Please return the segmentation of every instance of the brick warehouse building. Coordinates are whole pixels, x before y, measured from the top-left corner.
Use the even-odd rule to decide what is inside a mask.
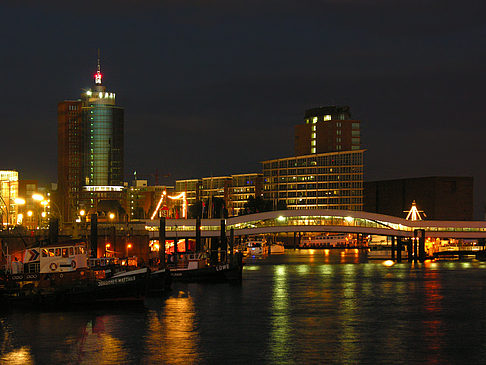
[[[415,199],[418,208],[426,213],[425,219],[438,220],[473,220],[473,177],[435,177],[423,177],[370,182],[364,182],[364,211],[402,217],[406,217],[404,211],[408,211]]]

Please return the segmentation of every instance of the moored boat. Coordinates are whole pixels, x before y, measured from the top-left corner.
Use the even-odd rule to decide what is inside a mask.
[[[265,239],[260,237],[252,237],[245,241],[246,252],[245,250],[243,255],[248,256],[258,256],[267,255],[268,253],[268,247],[267,243]]]
[[[269,254],[273,255],[278,254],[284,254],[285,252],[285,248],[283,243],[279,242],[274,242],[276,243],[272,243],[269,248]]]
[[[184,281],[188,282],[205,281],[233,281],[241,280],[242,276],[242,271],[243,265],[241,252],[230,255],[227,259],[211,265],[210,260],[205,253],[199,253],[187,252],[185,253],[178,253],[177,257],[173,256],[168,265],[171,278],[175,281]]]
[[[321,248],[337,248],[356,247],[358,241],[350,234],[329,234],[325,235],[321,235],[312,237],[305,237],[302,239],[299,247],[302,248],[314,248],[312,249]]]
[[[20,253],[8,255],[5,270],[4,290],[1,294],[3,300],[10,303],[59,305],[74,304],[85,304],[112,301],[142,301],[150,288],[161,290],[166,287],[166,278],[168,274],[165,270],[159,270],[153,273],[146,267],[129,270],[114,269],[116,265],[106,265],[104,269],[89,266],[86,242],[76,242],[60,243],[42,247],[29,248]]]

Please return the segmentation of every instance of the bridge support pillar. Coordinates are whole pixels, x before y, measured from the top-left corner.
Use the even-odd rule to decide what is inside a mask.
[[[226,223],[225,219],[221,219],[220,232],[220,243],[219,247],[222,254],[223,253],[225,257],[223,258],[226,259],[226,254],[228,249],[227,245],[226,228]]]
[[[201,219],[202,218],[198,217],[196,219],[196,233],[195,231],[196,239],[196,246],[195,248],[196,252],[200,252],[202,251],[201,240]]]
[[[417,262],[418,258],[418,240],[415,238],[413,238],[413,261],[416,262]]]
[[[293,247],[295,251],[297,244],[296,245],[297,236],[296,238],[297,234],[298,233],[294,232],[293,237]]]
[[[396,238],[397,237],[393,236],[391,238],[391,260],[394,261],[395,261],[395,251],[396,247],[395,246],[396,242]]]
[[[416,254],[420,262],[424,262],[425,260],[426,255],[425,250],[425,230],[421,229],[418,229],[414,230],[414,235],[416,243],[418,246],[418,255]]]
[[[412,262],[413,260],[413,251],[412,238],[408,238],[407,241],[407,246],[408,262]]]
[[[165,247],[166,237],[166,219],[165,217],[161,217],[159,223],[159,268],[162,269],[166,267]]]
[[[230,256],[233,257],[234,249],[234,228],[231,228],[230,231],[230,237],[229,241],[230,251]]]
[[[397,263],[401,263],[402,259],[402,239],[401,237],[397,237]]]

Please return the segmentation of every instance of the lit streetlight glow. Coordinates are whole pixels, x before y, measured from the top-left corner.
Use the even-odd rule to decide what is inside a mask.
[[[43,195],[37,193],[32,195],[32,199],[39,201],[43,201],[44,199]]]

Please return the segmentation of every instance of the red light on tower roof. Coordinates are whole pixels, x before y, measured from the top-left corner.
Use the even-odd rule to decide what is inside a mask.
[[[100,49],[98,49],[98,55],[97,70],[96,74],[94,76],[95,80],[95,84],[97,85],[101,85],[102,83],[102,77],[100,63]]]
[[[102,84],[102,75],[100,71],[98,70],[96,74],[94,76],[95,80],[95,84],[100,85]]]

